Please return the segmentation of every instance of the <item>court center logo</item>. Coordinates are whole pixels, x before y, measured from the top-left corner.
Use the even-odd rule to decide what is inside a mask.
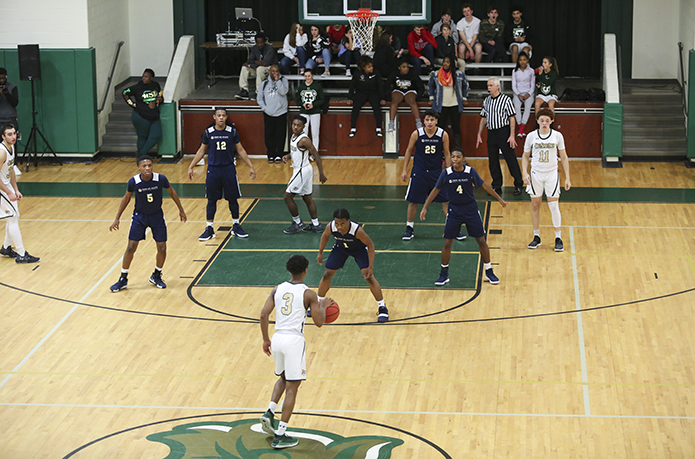
[[[298,439],[300,444],[292,448],[280,450],[273,449],[270,445],[272,438],[263,431],[257,419],[244,419],[231,422],[207,421],[190,423],[173,427],[170,431],[151,434],[146,437],[149,441],[162,443],[170,447],[170,452],[164,459],[214,458],[227,459],[261,458],[266,453],[273,457],[295,459],[309,458],[316,459],[389,459],[393,449],[405,443],[401,439],[384,436],[368,436],[346,437],[323,431],[308,429],[288,429],[287,434]]]

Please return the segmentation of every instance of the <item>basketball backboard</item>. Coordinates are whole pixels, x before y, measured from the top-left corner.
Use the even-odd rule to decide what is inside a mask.
[[[368,8],[380,14],[379,23],[402,24],[429,23],[431,19],[430,10],[430,0],[299,0],[299,22],[307,24],[325,24],[342,23],[347,24],[346,13],[356,11],[361,8]]]

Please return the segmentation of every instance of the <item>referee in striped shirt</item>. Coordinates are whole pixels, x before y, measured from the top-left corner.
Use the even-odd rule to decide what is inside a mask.
[[[514,149],[516,145],[515,134],[515,109],[509,96],[501,93],[499,89],[499,78],[493,77],[487,81],[487,88],[490,95],[483,101],[483,106],[480,114],[481,118],[477,137],[476,148],[482,143],[482,133],[486,123],[488,128],[487,142],[490,172],[492,176],[492,187],[500,196],[502,192],[503,177],[499,162],[499,155],[497,151],[501,150],[510,172],[514,179],[514,196],[521,195],[523,182],[520,169]]]

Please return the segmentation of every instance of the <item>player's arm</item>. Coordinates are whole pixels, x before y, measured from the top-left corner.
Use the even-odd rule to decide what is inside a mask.
[[[249,166],[249,174],[253,181],[256,177],[256,173],[252,163],[240,141],[239,143],[236,144],[236,150],[239,155],[244,162]]]
[[[415,146],[418,136],[417,129],[411,134],[407,148],[405,154],[404,163],[402,172],[401,177],[403,182],[406,182],[408,178],[407,170],[410,159],[412,157]]]
[[[560,149],[558,150],[563,168],[565,172],[565,183],[564,187],[567,192],[571,187],[570,177],[569,160],[565,149]]]
[[[321,184],[326,183],[327,179],[324,173],[322,162],[320,155],[308,137],[303,137],[297,145],[307,149],[311,155],[313,155],[319,171],[319,178]]]
[[[328,241],[331,234],[330,226],[331,226],[329,222],[326,227],[321,237],[317,258],[317,262],[319,265],[323,265],[323,251]]]
[[[179,210],[179,214],[181,222],[185,222],[187,221],[187,217],[180,200],[178,195],[175,190],[171,185],[170,187],[166,189],[170,196],[177,206]]]
[[[448,133],[444,131],[442,139],[443,139],[443,149],[445,164],[447,168],[451,166],[450,146],[449,143],[450,141]]]
[[[503,208],[507,206],[507,202],[503,200],[495,190],[487,182],[483,182],[482,187],[485,191],[497,199],[500,204],[501,204]]]
[[[304,305],[306,309],[311,309],[311,316],[316,326],[321,328],[325,323],[325,313],[326,309],[333,301],[332,299],[327,297],[319,301],[317,293],[310,289],[304,291]]]
[[[421,211],[420,216],[421,221],[424,221],[426,218],[427,207],[430,205],[439,193],[440,189],[436,187],[434,187],[430,193]]]
[[[375,255],[375,247],[373,242],[363,229],[361,226],[357,231],[355,235],[357,239],[364,243],[367,247],[368,251],[369,265],[366,272],[363,276],[366,280],[372,277]]]
[[[201,143],[201,144],[188,168],[188,174],[189,180],[193,179],[194,172],[194,168],[203,157],[207,146],[206,144]]]
[[[271,292],[264,305],[261,312],[260,319],[260,324],[263,340],[263,345],[262,345],[264,353],[269,356],[271,355],[271,342],[270,337],[268,331],[269,321],[269,317],[275,306],[274,298],[277,288],[276,286]]]
[[[477,133],[476,149],[483,142],[482,139],[482,133],[486,123],[486,118],[482,116],[479,124],[478,135]]]
[[[525,149],[522,156],[522,167],[521,165],[522,178],[525,185],[530,185],[530,177],[528,171],[529,164],[530,158],[530,152]]]
[[[119,229],[119,221],[122,214],[126,208],[130,200],[133,193],[132,191],[127,191],[121,201],[117,213],[116,217],[114,221],[110,227],[110,231],[117,230]]]
[[[12,189],[8,187],[0,180],[0,190],[6,193],[10,200],[11,201],[17,201],[16,197],[14,184]],[[4,149],[0,149],[0,165],[4,164],[7,159],[7,154]],[[12,178],[14,175],[14,168],[10,168]],[[11,183],[12,185],[12,180]]]
[[[10,183],[12,187],[14,190],[15,196],[17,201],[21,200],[23,197],[22,193],[19,190],[14,169],[14,167],[13,167],[11,168],[10,169]]]

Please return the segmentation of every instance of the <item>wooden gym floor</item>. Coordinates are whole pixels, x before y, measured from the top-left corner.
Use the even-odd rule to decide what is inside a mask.
[[[196,240],[204,228],[205,201],[202,197],[203,168],[198,168],[192,185],[186,179],[187,158],[179,164],[155,166],[180,188],[189,223],[175,222],[176,208],[167,197],[164,207],[169,223],[168,258],[163,272],[169,288],[158,291],[147,280],[154,264],[155,248],[151,238],[140,244],[130,271],[128,289],[113,295],[108,288],[118,277],[132,205],[126,210],[120,232],[108,232],[128,178],[137,172],[132,161],[106,159],[96,164],[42,165],[21,176],[21,229],[27,249],[42,258],[38,265],[17,265],[9,259],[0,258],[0,458],[99,458],[288,457],[327,458],[353,451],[357,458],[378,450],[381,458],[693,458],[695,453],[695,173],[676,163],[625,163],[622,169],[602,169],[598,161],[571,161],[573,189],[561,197],[565,253],[554,253],[549,211],[544,204],[541,217],[543,246],[533,252],[525,247],[532,238],[529,198],[514,199],[507,187],[508,207],[491,202],[488,239],[500,285],[483,284],[474,289],[385,289],[393,322],[381,326],[374,322],[376,306],[366,288],[335,288],[330,291],[343,310],[336,324],[320,328],[306,326],[308,378],[301,386],[290,430],[300,435],[300,446],[281,455],[260,455],[270,445],[267,437],[257,432],[257,418],[266,409],[274,380],[272,359],[262,354],[257,316],[269,292],[269,287],[192,286],[225,239],[225,231],[206,244]],[[402,160],[363,159],[325,159],[329,186],[316,188],[322,224],[329,218],[330,199],[380,187],[400,193]],[[258,199],[280,198],[290,168],[253,159],[259,176],[252,185],[245,165],[240,166],[243,213]],[[439,272],[435,264],[375,266],[376,278],[414,272],[433,282]],[[285,236],[275,224],[275,233],[253,234],[249,242],[265,237],[274,248],[296,236]],[[219,203],[216,226],[230,226],[229,210]],[[283,265],[292,248],[274,258],[259,258],[263,265]],[[487,161],[472,159],[471,163],[488,182]],[[360,197],[350,207],[356,216],[371,204]],[[405,217],[405,203],[394,199],[391,210]],[[322,270],[307,251],[314,280]],[[276,220],[290,222],[289,213],[280,206]],[[389,228],[398,242],[403,226],[394,224]],[[425,227],[416,222],[414,244]],[[451,277],[461,274],[453,263]]]

